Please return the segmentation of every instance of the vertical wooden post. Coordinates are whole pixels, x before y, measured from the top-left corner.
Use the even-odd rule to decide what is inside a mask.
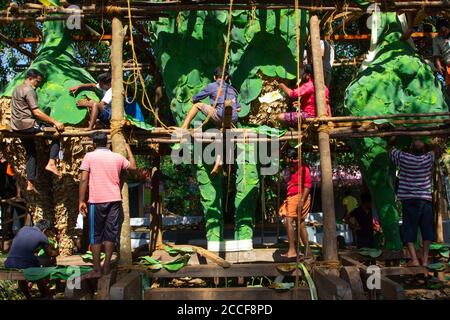
[[[159,187],[161,181],[160,160],[160,145],[157,145],[157,151],[153,150],[154,154],[152,156],[151,189],[151,208],[150,215],[151,219],[150,228],[150,237],[149,248],[150,254],[154,251],[158,249],[163,249],[164,245],[162,239],[162,204],[160,200]]]
[[[121,130],[120,121],[124,119],[124,106],[123,67],[123,44],[126,31],[123,27],[122,21],[117,17],[112,18],[112,33],[111,56],[112,80],[112,104],[111,127],[111,133],[112,147],[113,151],[127,157],[126,142]],[[122,187],[122,199],[123,203],[124,219],[121,230],[120,243],[120,264],[132,264],[131,245],[131,234],[129,207],[129,202],[128,185],[126,181]]]
[[[436,160],[435,162],[434,183],[436,187],[433,198],[435,211],[437,212],[435,219],[436,227],[436,241],[441,243],[444,242],[443,217],[444,219],[447,208],[447,204],[445,200],[444,187],[444,183],[441,169],[439,165],[439,160]]]
[[[329,133],[327,125],[322,125],[319,129],[318,135],[320,156],[321,172],[321,183],[322,205],[324,230],[323,243],[323,252],[324,260],[338,260],[336,237],[336,227],[332,173],[331,156],[329,138]],[[320,44],[320,37],[319,20],[316,14],[312,14],[310,21],[310,31],[312,51],[312,55],[314,74],[315,92],[317,116],[320,117],[326,116],[327,112],[323,66]]]

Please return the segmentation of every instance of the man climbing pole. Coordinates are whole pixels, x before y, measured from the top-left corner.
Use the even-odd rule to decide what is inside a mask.
[[[120,178],[121,172],[125,170],[136,170],[136,162],[128,144],[126,146],[129,160],[117,153],[112,152],[107,146],[107,135],[102,132],[97,132],[92,135],[95,150],[86,154],[80,167],[81,175],[79,190],[79,211],[85,216],[88,212],[87,204],[85,199],[87,190],[89,185],[89,205],[90,241],[93,258],[94,269],[90,276],[93,278],[98,278],[102,276],[102,271],[100,261],[100,257],[103,244],[105,252],[105,259],[103,267],[103,274],[107,275],[110,271],[110,262],[116,244],[119,240],[121,227],[123,220],[123,214]]]
[[[187,115],[181,128],[183,130],[187,130],[195,117],[199,111],[211,119],[217,126],[222,127],[225,105],[226,101],[231,101],[232,105],[232,115],[231,120],[233,124],[236,124],[238,120],[238,113],[240,110],[240,106],[238,100],[238,93],[236,89],[226,82],[229,80],[229,75],[227,71],[223,71],[221,67],[217,67],[214,72],[214,82],[210,83],[198,93],[192,97],[192,101],[193,105]],[[211,173],[215,174],[220,170],[222,163],[221,159],[216,156],[216,163]],[[216,106],[210,105],[200,102],[209,96],[210,103],[214,103],[217,100]],[[221,84],[222,73],[224,73],[223,83]]]
[[[26,74],[25,82],[14,89],[11,100],[11,120],[10,124],[13,131],[22,134],[30,135],[30,137],[20,138],[26,153],[26,167],[27,183],[26,190],[37,192],[35,188],[34,183],[37,177],[37,155],[35,142],[32,135],[42,131],[43,125],[38,124],[38,120],[51,124],[59,131],[64,130],[64,125],[47,115],[39,109],[36,90],[42,83],[45,77],[37,70],[33,69],[29,69]],[[56,166],[56,160],[58,157],[60,148],[59,141],[55,139],[51,141],[50,157],[45,169],[58,176],[61,175]]]
[[[311,65],[306,65],[301,79],[300,86],[295,89],[291,89],[281,82],[278,87],[291,99],[297,99],[300,95],[300,111],[302,119],[311,118],[316,117],[315,89],[313,75],[313,69]],[[297,126],[298,118],[298,111],[287,112],[274,115],[273,122],[281,122],[291,126]],[[325,89],[327,108],[327,115],[331,116],[329,101],[329,90],[325,85]],[[297,109],[298,107],[296,100],[293,104]]]

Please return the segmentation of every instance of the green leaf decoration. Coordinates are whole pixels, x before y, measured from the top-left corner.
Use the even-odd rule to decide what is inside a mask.
[[[190,257],[190,255],[189,254],[185,254],[174,260],[169,262],[163,263],[163,267],[167,270],[173,272],[177,271],[187,265],[189,261]]]
[[[360,255],[367,256],[374,258],[376,258],[382,255],[382,250],[378,249],[368,248],[362,248],[357,251]]]
[[[240,92],[242,100],[245,103],[252,103],[250,102],[254,100],[260,95],[262,88],[262,81],[259,77],[254,79],[248,79],[242,84]]]
[[[308,284],[310,291],[311,296],[311,300],[318,300],[318,296],[317,289],[313,280],[304,263],[299,263],[298,266],[299,269],[301,269],[308,283]]]
[[[81,255],[82,260],[85,262],[92,262],[93,260],[93,253],[90,251],[85,251],[87,252],[83,255]],[[101,261],[103,261],[104,260],[106,255],[102,252],[100,256]]]
[[[444,263],[438,262],[437,263],[433,263],[428,265],[427,268],[434,271],[442,271],[446,270],[446,267]]]
[[[450,250],[449,249],[449,246],[447,244],[441,243],[431,243],[430,246],[430,250],[443,251],[441,250],[446,251]]]
[[[195,69],[188,74],[187,81],[188,86],[192,88],[197,87],[202,85],[202,79],[199,70]]]
[[[164,249],[167,252],[171,255],[178,254],[191,254],[194,252],[192,248],[186,247],[178,248],[174,248],[170,246],[165,246]]]
[[[249,113],[251,109],[251,104],[247,103],[241,102],[242,101],[238,98],[240,105],[241,109],[238,113],[238,116],[242,118],[247,116]]]

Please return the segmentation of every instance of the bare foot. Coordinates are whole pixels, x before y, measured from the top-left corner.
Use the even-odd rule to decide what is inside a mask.
[[[39,193],[35,187],[34,184],[29,181],[28,180],[26,190],[30,192],[34,192],[38,194],[39,194]]]
[[[58,176],[61,177],[61,173],[58,170],[56,166],[57,165],[51,164],[46,164],[48,165],[44,168],[48,171],[49,171]]]
[[[408,267],[416,267],[420,266],[420,264],[418,260],[411,260],[405,265]]]
[[[281,257],[290,259],[294,258],[298,257],[297,256],[296,252],[291,252],[289,251],[283,254],[281,254]],[[299,256],[302,257],[304,256],[300,253]]]
[[[216,163],[214,167],[211,172],[211,176],[212,174],[213,176],[217,174],[221,170],[222,166],[221,164]]]

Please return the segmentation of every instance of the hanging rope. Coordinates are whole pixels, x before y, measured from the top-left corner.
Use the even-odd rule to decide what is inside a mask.
[[[300,43],[301,39],[300,30],[300,22],[299,1],[295,0],[295,17],[296,39],[296,45],[297,67],[297,90],[299,90],[300,82],[301,78],[300,76],[301,66]],[[298,181],[298,192],[297,196],[301,197],[300,191],[302,186],[302,148],[301,143],[302,139],[301,122],[301,113],[300,94],[297,98],[298,110],[297,109],[298,117],[297,125],[298,133],[298,159],[297,168],[300,174]],[[300,233],[301,211],[300,213],[297,208],[297,245],[296,266],[300,265],[299,264],[300,244]],[[295,283],[296,288],[300,287],[299,286],[299,276],[296,272]]]

